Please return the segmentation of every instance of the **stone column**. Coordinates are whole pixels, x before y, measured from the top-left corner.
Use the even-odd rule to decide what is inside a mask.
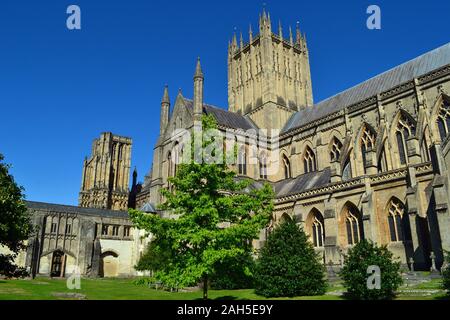
[[[336,199],[331,199],[326,201],[325,202],[324,220],[325,238],[324,245],[325,255],[325,259],[326,265],[330,265],[330,260],[334,266],[340,266],[340,257],[338,239],[338,218],[336,212]]]

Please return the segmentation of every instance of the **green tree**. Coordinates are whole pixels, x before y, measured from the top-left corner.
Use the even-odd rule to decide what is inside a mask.
[[[13,176],[9,172],[10,165],[3,163],[3,155],[0,154],[0,244],[8,249],[11,253],[0,254],[0,273],[8,277],[13,277],[24,276],[27,274],[25,270],[16,266],[14,261],[19,251],[25,248],[24,241],[29,238],[33,230],[31,222],[31,218],[23,201],[23,188],[19,187],[14,180]]]
[[[353,299],[364,300],[371,300],[390,299],[395,296],[395,292],[403,282],[400,271],[401,264],[393,260],[393,255],[386,246],[378,246],[371,241],[363,240],[351,248],[344,258],[344,266],[340,273],[340,277],[344,280],[344,285],[347,289],[348,296]],[[381,287],[375,288],[376,280],[371,284],[373,285],[368,286],[368,278],[373,274],[370,270],[371,265],[379,268],[380,274],[379,283]]]
[[[246,255],[252,249],[251,242],[258,237],[259,231],[267,225],[273,208],[273,191],[270,185],[266,184],[260,189],[249,188],[250,181],[235,180],[235,173],[229,170],[226,163],[211,163],[204,161],[188,161],[178,165],[175,176],[169,179],[172,188],[162,190],[165,201],[160,208],[172,213],[173,218],[163,218],[158,215],[150,215],[134,210],[129,211],[131,219],[137,227],[149,231],[167,249],[167,261],[156,270],[154,276],[168,287],[177,288],[195,285],[202,281],[203,285],[203,297],[207,300],[208,278],[213,275],[218,264]],[[191,159],[196,159],[199,150],[194,148],[195,143],[201,146],[200,150],[208,150],[215,142],[213,137],[210,141],[201,140],[195,135],[191,145]],[[205,115],[202,119],[202,130],[216,129],[217,125],[213,117]],[[212,148],[211,156],[215,156],[221,150]],[[220,155],[224,158],[228,155]]]
[[[266,243],[261,250],[256,264],[255,277],[255,292],[266,297],[284,297],[320,295],[325,293],[327,285],[324,276],[324,267],[320,261],[320,256],[315,251],[305,232],[291,220],[288,220],[283,222],[273,230],[268,237]]]
[[[450,294],[450,252],[445,251],[445,258],[446,262],[444,267],[443,265],[442,273],[443,281],[443,287],[447,292],[447,294]]]

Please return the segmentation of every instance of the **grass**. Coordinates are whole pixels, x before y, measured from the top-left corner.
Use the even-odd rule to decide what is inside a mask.
[[[145,286],[133,284],[133,279],[81,279],[81,290],[71,290],[67,288],[66,281],[62,279],[37,278],[33,280],[26,279],[22,280],[4,280],[0,281],[0,300],[44,300],[77,299],[70,294],[81,294],[83,298],[91,300],[191,300],[202,299],[202,291],[186,292],[180,292],[174,293],[158,290],[150,289]],[[443,299],[446,297],[441,289],[441,279],[434,279],[428,282],[420,284],[416,286],[405,287],[401,287],[402,293],[396,298],[400,300],[420,300]],[[252,289],[247,289],[243,290],[209,290],[209,299],[226,300],[264,300],[264,297],[256,295]],[[304,297],[296,297],[290,299],[301,300],[339,300],[343,297],[331,294],[327,294],[322,296]],[[333,283],[328,289],[328,293],[345,290],[341,283]],[[434,293],[429,293],[431,289]]]

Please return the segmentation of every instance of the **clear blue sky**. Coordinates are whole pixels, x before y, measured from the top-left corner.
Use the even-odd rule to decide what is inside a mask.
[[[172,103],[179,87],[187,98],[192,96],[192,79],[196,57],[200,55],[205,76],[205,100],[209,103],[227,108],[227,71],[226,64],[227,44],[235,28],[243,31],[246,39],[249,22],[256,31],[258,18],[264,1],[232,0],[220,1],[54,0],[2,0],[0,6],[0,151],[13,166],[12,172],[19,184],[24,186],[27,199],[31,200],[76,205],[81,179],[83,157],[90,155],[91,141],[103,131],[133,137],[132,165],[138,167],[140,181],[150,168],[153,148],[159,131],[159,107],[164,84],[168,83]],[[298,19],[308,39],[315,103],[377,74],[450,41],[449,24],[450,0],[410,1],[266,1],[274,26],[280,18],[286,34],[290,23],[293,27]],[[70,32],[66,27],[66,8],[71,4],[79,4],[82,14],[82,30]],[[382,30],[371,30],[366,29],[366,8],[371,4],[380,5],[382,15]]]

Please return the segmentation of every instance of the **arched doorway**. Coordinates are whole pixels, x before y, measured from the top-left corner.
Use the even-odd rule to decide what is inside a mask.
[[[64,252],[57,250],[53,252],[52,258],[51,271],[50,273],[51,277],[64,277],[65,271],[65,265],[66,257],[64,253]]]
[[[118,260],[118,254],[112,251],[106,251],[101,255],[100,272],[100,276],[105,277],[117,277],[118,275],[118,269],[119,265]]]

